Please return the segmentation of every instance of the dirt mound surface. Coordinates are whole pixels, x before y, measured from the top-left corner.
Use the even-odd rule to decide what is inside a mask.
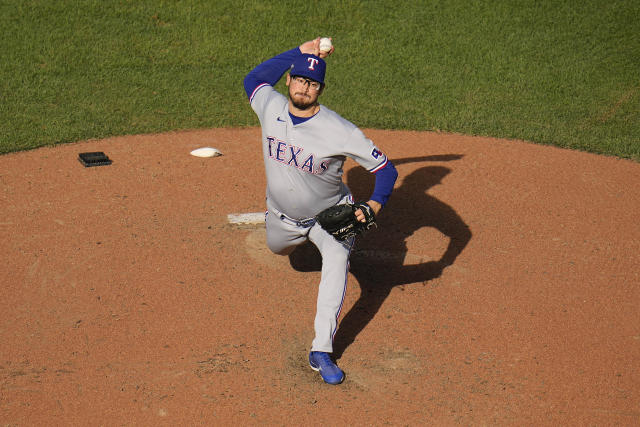
[[[112,138],[0,156],[0,249],[5,258],[0,274],[2,309],[0,328],[0,421],[3,425],[240,424],[470,425],[631,425],[640,420],[640,226],[640,163],[512,141],[430,133],[364,130],[391,157],[400,174],[393,197],[380,217],[380,227],[359,240],[353,255],[347,297],[336,339],[336,356],[347,377],[342,386],[326,386],[305,362],[312,336],[319,261],[313,247],[302,247],[289,258],[272,255],[264,246],[264,226],[229,224],[227,214],[263,212],[265,183],[257,128],[210,130]],[[373,178],[351,161],[344,173],[357,199],[369,197]],[[86,168],[78,162],[78,152],[103,151],[113,160],[112,165]],[[191,150],[206,146],[218,148],[224,156],[206,159],[189,156]]]

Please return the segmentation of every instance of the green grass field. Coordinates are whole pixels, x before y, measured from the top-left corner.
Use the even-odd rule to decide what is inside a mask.
[[[185,129],[258,125],[241,86],[244,75],[259,62],[318,35],[333,36],[336,52],[329,60],[328,83],[322,102],[363,128],[432,130],[518,139],[640,160],[640,4],[637,0],[371,1],[291,1],[269,2],[229,0],[214,1],[86,0],[0,0],[0,62],[0,153],[107,136]]]

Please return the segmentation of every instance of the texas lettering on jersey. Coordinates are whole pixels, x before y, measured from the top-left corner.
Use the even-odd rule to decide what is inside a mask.
[[[302,171],[315,175],[322,175],[328,168],[330,160],[317,160],[317,156],[312,153],[307,155],[302,148],[291,145],[274,137],[268,136],[266,140],[269,158],[289,166],[294,167]]]

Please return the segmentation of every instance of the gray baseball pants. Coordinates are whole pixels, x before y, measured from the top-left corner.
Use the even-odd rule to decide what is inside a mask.
[[[354,243],[354,237],[340,243],[313,221],[298,221],[285,217],[272,207],[268,207],[266,218],[266,227],[267,245],[272,252],[281,255],[288,255],[299,245],[309,240],[317,247],[322,257],[321,279],[318,288],[316,314],[314,322],[315,334],[311,350],[331,353],[333,349],[333,339],[337,330],[338,320],[346,292],[350,253]]]

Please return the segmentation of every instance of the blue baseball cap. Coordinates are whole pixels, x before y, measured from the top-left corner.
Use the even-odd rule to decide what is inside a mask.
[[[320,57],[310,54],[303,54],[295,58],[290,69],[290,75],[295,76],[300,76],[308,78],[324,84],[324,80],[326,69],[326,62]]]

